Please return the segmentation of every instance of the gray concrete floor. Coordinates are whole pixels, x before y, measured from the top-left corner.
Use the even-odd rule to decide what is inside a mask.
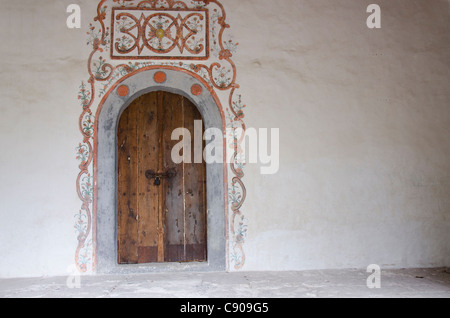
[[[185,298],[344,298],[450,298],[450,270],[442,269],[417,269],[383,270],[381,274],[381,289],[369,289],[365,283],[370,274],[363,270],[332,270],[289,272],[249,272],[227,273],[165,273],[113,276],[81,276],[79,288],[67,288],[67,277],[16,279],[6,279],[0,280],[0,298]]]

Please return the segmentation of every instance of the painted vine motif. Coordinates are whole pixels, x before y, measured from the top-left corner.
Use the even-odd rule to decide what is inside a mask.
[[[197,8],[189,10],[186,9],[173,11],[149,10],[147,7],[140,10],[136,9],[131,10],[126,8],[113,8],[112,19],[112,40],[114,44],[111,51],[111,59],[153,58],[166,58],[168,54],[172,54],[176,51],[180,58],[201,57],[207,59],[209,55],[208,42],[208,23],[207,10]]]
[[[93,47],[88,59],[88,80],[81,83],[78,95],[82,110],[79,120],[79,128],[83,139],[75,149],[80,171],[76,182],[77,192],[82,204],[79,212],[74,216],[76,220],[75,230],[77,234],[78,243],[75,255],[75,264],[80,272],[95,272],[96,262],[96,195],[94,167],[95,112],[102,98],[106,95],[110,88],[122,78],[147,67],[169,66],[201,77],[211,90],[215,91],[220,98],[222,105],[226,105],[226,128],[240,128],[241,135],[236,134],[236,130],[226,130],[232,132],[231,141],[226,150],[233,153],[234,161],[228,165],[229,175],[227,200],[229,205],[229,257],[236,270],[242,269],[245,263],[244,245],[247,232],[247,220],[241,210],[246,198],[246,190],[243,180],[245,176],[240,147],[245,129],[244,116],[244,106],[236,80],[237,74],[235,65],[231,58],[236,51],[238,44],[233,41],[231,37],[224,38],[225,31],[231,27],[226,22],[226,13],[222,4],[217,0],[145,0],[141,1],[129,0],[100,0],[97,7],[97,14],[87,33],[87,45]],[[205,37],[197,38],[195,30],[203,30],[204,25],[195,25],[200,21],[193,19],[194,15],[184,20],[183,28],[188,28],[192,33],[189,37],[185,36],[179,47],[192,50],[193,55],[201,49],[208,49],[208,60],[190,56],[188,60],[178,56],[170,56],[170,50],[164,53],[165,59],[155,59],[147,56],[126,60],[108,61],[113,49],[113,45],[123,52],[129,51],[133,48],[139,51],[137,39],[130,30],[139,27],[132,24],[119,26],[119,29],[132,36],[112,38],[112,8],[118,9],[149,10],[202,10],[209,19],[208,28],[209,41],[205,44]],[[158,31],[158,15],[153,14],[151,19],[152,26],[148,25],[151,32],[146,38],[155,41],[147,45],[152,48],[165,47],[162,40],[165,36],[171,45],[176,42],[174,33],[182,27],[172,28],[175,19],[162,31]],[[126,19],[119,19],[117,23],[127,23]]]

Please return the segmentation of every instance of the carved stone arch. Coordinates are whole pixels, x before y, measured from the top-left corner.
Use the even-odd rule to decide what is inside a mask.
[[[223,164],[207,164],[207,246],[208,261],[204,263],[166,263],[142,265],[117,265],[117,172],[117,129],[118,121],[124,109],[140,96],[153,91],[165,91],[181,95],[191,100],[201,113],[204,121],[205,129],[214,128],[225,129],[225,119],[219,100],[215,94],[203,80],[181,69],[159,66],[143,68],[123,78],[112,87],[102,100],[97,111],[96,131],[95,138],[94,171],[96,183],[95,188],[95,211],[93,228],[94,250],[96,261],[96,270],[100,273],[136,273],[160,271],[222,271],[227,269],[227,164],[224,157]]]

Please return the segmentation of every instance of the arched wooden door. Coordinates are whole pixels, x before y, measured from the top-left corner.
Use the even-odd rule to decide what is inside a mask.
[[[118,129],[118,171],[117,216],[118,264],[136,264],[174,262],[199,262],[207,260],[206,189],[206,166],[204,162],[200,164],[188,163],[175,164],[170,157],[174,146],[181,141],[171,141],[172,132],[177,128],[185,128],[190,131],[194,142],[194,121],[203,119],[194,104],[182,96],[165,92],[152,92],[138,98],[125,110],[120,119]],[[193,145],[183,148],[195,150]]]

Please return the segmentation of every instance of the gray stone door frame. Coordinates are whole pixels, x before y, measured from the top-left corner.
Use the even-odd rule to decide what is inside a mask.
[[[119,119],[122,113],[136,98],[153,91],[165,91],[181,95],[191,100],[199,110],[203,117],[205,128],[217,128],[223,131],[224,125],[223,112],[216,96],[210,93],[205,83],[199,78],[194,76],[183,70],[178,71],[172,68],[155,67],[141,70],[121,80],[108,95],[104,98],[97,115],[96,150],[96,162],[94,166],[96,178],[96,227],[95,231],[96,269],[97,273],[142,273],[164,271],[225,271],[227,267],[226,247],[227,243],[226,228],[226,165],[225,157],[223,164],[207,164],[207,262],[201,263],[168,263],[137,265],[118,265],[117,253],[117,128]],[[160,77],[155,77],[155,74],[161,75],[161,71],[165,75],[162,82]]]

